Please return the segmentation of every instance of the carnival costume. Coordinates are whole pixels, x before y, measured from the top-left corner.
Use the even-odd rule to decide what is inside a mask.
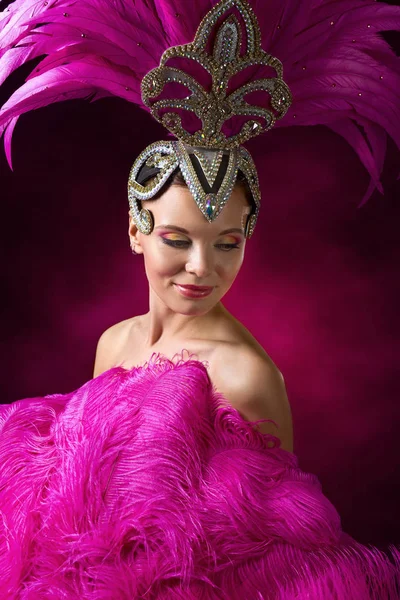
[[[342,531],[339,514],[323,493],[317,477],[300,470],[296,456],[280,448],[279,438],[258,432],[212,385],[205,364],[192,356],[173,361],[159,354],[143,365],[128,369],[116,366],[71,393],[22,400],[0,408],[0,598],[15,600],[57,599],[118,600],[198,600],[386,600],[400,598],[400,549],[392,547],[388,553],[360,544]],[[363,203],[380,184],[388,133],[400,148],[400,70],[398,60],[378,31],[400,28],[400,9],[369,0],[259,1],[233,0],[186,2],[182,0],[15,0],[0,15],[0,82],[26,61],[46,55],[0,111],[0,130],[4,135],[7,157],[11,165],[11,136],[20,114],[54,102],[79,97],[94,100],[114,95],[143,106],[177,138],[152,143],[136,159],[129,174],[128,196],[131,215],[142,234],[149,235],[154,225],[152,213],[140,204],[155,197],[179,169],[204,219],[215,221],[228,202],[239,173],[247,182],[253,201],[243,226],[247,238],[253,236],[262,197],[253,158],[241,144],[275,126],[325,124],[345,138],[355,149],[372,178]]]

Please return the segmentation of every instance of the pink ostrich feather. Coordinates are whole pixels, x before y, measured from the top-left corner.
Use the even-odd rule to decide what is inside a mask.
[[[145,366],[129,369],[114,367],[72,393],[22,400],[0,410],[0,597],[9,600],[120,600],[145,598],[149,600],[396,600],[400,599],[400,548],[392,547],[390,556],[374,547],[363,546],[342,531],[338,511],[324,495],[318,477],[300,470],[296,456],[280,448],[279,438],[258,432],[212,385],[203,363],[191,357],[174,362],[156,353]]]
[[[254,0],[250,3],[260,23],[263,49],[280,59],[284,68],[284,78],[293,93],[293,103],[287,115],[276,123],[276,127],[325,125],[343,137],[353,148],[370,175],[371,181],[360,205],[366,202],[375,188],[384,192],[380,181],[384,160],[387,134],[400,149],[400,68],[398,58],[379,33],[388,30],[400,31],[400,8],[371,0],[315,0],[311,2],[298,2],[294,0]],[[140,84],[144,75],[159,64],[162,53],[169,47],[191,42],[202,18],[218,2],[209,0],[188,4],[182,0],[136,0],[128,2],[121,0],[15,0],[0,15],[0,84],[21,65],[34,58],[45,56],[26,81],[9,99],[0,110],[0,133],[5,133],[4,139],[7,157],[11,167],[11,144],[12,132],[20,115],[33,109],[66,99],[87,97],[93,100],[114,95],[141,106]]]

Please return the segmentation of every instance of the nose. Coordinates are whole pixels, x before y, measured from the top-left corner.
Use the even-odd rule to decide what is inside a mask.
[[[209,275],[212,270],[213,266],[213,259],[211,249],[198,247],[193,249],[186,265],[186,272],[195,274],[199,279],[205,279]]]

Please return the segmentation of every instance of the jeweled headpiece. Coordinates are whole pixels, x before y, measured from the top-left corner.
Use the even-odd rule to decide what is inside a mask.
[[[198,207],[209,222],[217,218],[231,195],[239,170],[243,173],[252,194],[253,205],[245,226],[245,236],[250,238],[254,230],[260,206],[260,191],[256,167],[249,152],[240,144],[273,127],[275,121],[285,115],[293,99],[288,87],[282,78],[283,67],[280,61],[265,52],[261,47],[261,35],[257,18],[246,0],[221,0],[203,19],[192,43],[167,49],[162,56],[159,67],[152,70],[143,78],[141,87],[143,103],[150,109],[152,115],[177,137],[179,141],[161,142],[150,145],[136,160],[129,175],[128,192],[131,214],[139,230],[146,234],[152,233],[153,223],[150,211],[140,208],[139,202],[154,197],[175,171],[179,168]],[[229,86],[233,79],[252,66],[274,68],[276,77],[255,77],[243,85]],[[268,106],[251,105],[245,97],[254,92],[267,92],[270,101]],[[190,61],[209,74],[209,86],[202,84],[187,66]],[[236,133],[228,134],[223,131],[224,124],[240,116],[246,118]],[[191,132],[192,120],[184,121],[185,112],[195,116],[202,126]],[[184,88],[186,95],[176,96],[172,83]],[[178,68],[171,63],[176,59],[185,59],[186,68]]]
[[[372,178],[360,205],[364,204],[376,188],[383,194],[380,178],[384,163],[387,134],[400,146],[400,117],[399,104],[400,72],[396,55],[381,35],[386,29],[400,30],[400,7],[373,0],[315,0],[308,2],[293,0],[250,0],[257,13],[256,18],[247,0],[133,0],[128,2],[124,0],[7,0],[5,9],[0,12],[0,85],[20,66],[35,58],[29,77],[0,108],[0,135],[4,133],[6,155],[11,166],[11,137],[20,114],[55,102],[76,98],[88,98],[92,101],[109,96],[116,96],[143,107],[164,124],[177,139],[150,145],[133,165],[129,181],[129,197],[134,218],[144,232],[151,228],[151,214],[141,210],[140,201],[154,197],[174,171],[180,168],[198,206],[208,220],[216,219],[226,202],[239,169],[248,182],[255,203],[246,225],[247,236],[251,235],[258,215],[260,195],[256,170],[249,154],[240,144],[271,127],[326,125],[351,145]],[[282,78],[282,64],[293,98]],[[264,52],[260,46],[279,56],[279,60]],[[292,100],[292,108],[286,118],[276,121],[286,113]],[[255,141],[253,153],[259,151]]]

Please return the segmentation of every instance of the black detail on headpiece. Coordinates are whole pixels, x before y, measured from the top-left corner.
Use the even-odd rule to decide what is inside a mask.
[[[160,168],[156,167],[150,167],[145,164],[144,164],[140,170],[138,174],[136,179],[137,181],[140,185],[144,185],[147,181],[156,176],[161,170]]]
[[[190,155],[191,161],[201,184],[206,193],[218,193],[220,187],[223,181],[227,168],[229,160],[229,154],[224,155],[215,181],[212,186],[210,186],[204,174],[203,170],[199,161],[195,154],[191,153]],[[151,167],[145,164],[144,163],[138,174],[136,180],[140,185],[144,185],[161,171],[161,169],[157,167]],[[179,169],[179,167],[176,169],[167,180],[157,196],[161,193],[164,188],[167,187]],[[249,217],[256,211],[256,205],[252,196],[252,210]],[[243,173],[240,169],[238,172],[247,182],[247,180]]]
[[[192,153],[189,154],[193,166],[196,172],[198,178],[203,189],[206,194],[212,193],[217,194],[221,186],[228,167],[229,161],[229,154],[224,154],[221,163],[217,176],[212,186],[210,186],[204,174],[203,170],[199,161],[196,155]]]

